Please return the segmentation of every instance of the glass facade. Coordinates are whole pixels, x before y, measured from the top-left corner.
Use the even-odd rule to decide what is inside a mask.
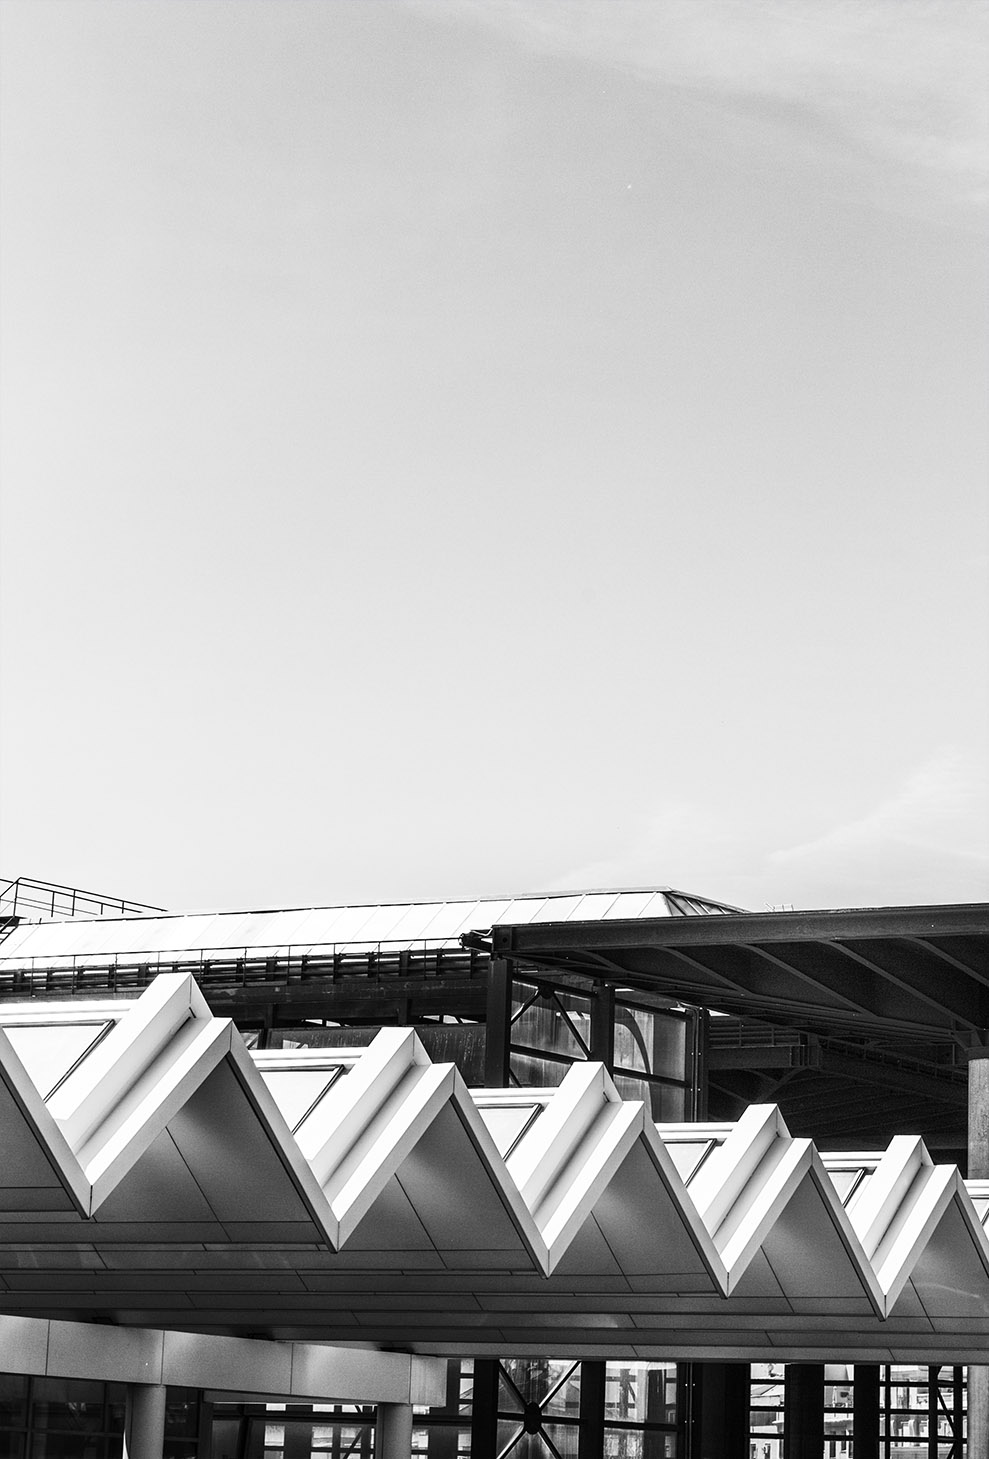
[[[592,1059],[604,1062],[624,1099],[643,1099],[654,1121],[674,1121],[698,1117],[700,1017],[698,1011],[635,991],[596,986],[584,992],[563,985],[517,977],[512,980],[509,1038],[509,1077],[518,1086],[558,1086],[572,1063]]]
[[[609,1459],[671,1459],[678,1454],[678,1375],[676,1364],[629,1361],[607,1362],[604,1399],[604,1437],[603,1454]]]
[[[122,1451],[126,1408],[126,1386],[89,1380],[0,1375],[0,1459],[118,1459]],[[206,1438],[203,1408],[198,1391],[169,1388],[166,1403],[166,1427],[163,1459],[196,1459]]]
[[[218,1405],[213,1408],[212,1435],[209,1459],[370,1459],[374,1448],[375,1411],[373,1407],[353,1405]]]
[[[884,1459],[959,1459],[965,1434],[965,1398],[964,1369],[957,1367],[915,1367],[892,1365],[883,1370],[880,1425],[881,1439],[880,1452]]]
[[[630,1360],[585,1362],[548,1358],[449,1361],[445,1404],[413,1411],[412,1459],[471,1459],[472,1454],[507,1459],[697,1459],[683,1417],[684,1368],[671,1363]],[[373,1459],[375,1412],[372,1406],[340,1405],[211,1404],[194,1390],[168,1389],[164,1459]],[[965,1370],[957,1366],[889,1366],[860,1370],[844,1364],[825,1366],[822,1459],[855,1459],[856,1372],[875,1384],[880,1459],[961,1459],[965,1452]],[[127,1394],[123,1384],[0,1375],[0,1459],[121,1459]],[[784,1459],[786,1365],[751,1365],[748,1459]],[[493,1403],[484,1414],[475,1402],[475,1377],[492,1380]]]
[[[880,1459],[962,1459],[965,1434],[965,1369],[958,1366],[920,1366],[886,1365],[878,1369],[878,1438]],[[749,1459],[784,1459],[784,1401],[786,1366],[782,1364],[753,1364],[751,1368],[749,1428]],[[855,1393],[856,1371],[854,1365],[826,1365],[824,1371],[824,1430],[823,1459],[855,1459]]]

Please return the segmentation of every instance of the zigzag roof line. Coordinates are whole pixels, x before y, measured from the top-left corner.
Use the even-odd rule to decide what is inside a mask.
[[[0,1011],[0,1105],[5,1151],[0,1176],[0,1233],[9,1246],[23,1230],[52,1256],[68,1242],[112,1255],[125,1243],[152,1270],[153,1252],[194,1243],[235,1256],[253,1242],[256,1264],[300,1270],[298,1251],[311,1252],[328,1290],[355,1270],[395,1271],[382,1294],[406,1288],[416,1272],[442,1271],[468,1291],[475,1272],[503,1272],[507,1300],[524,1297],[533,1311],[588,1283],[614,1303],[622,1293],[649,1290],[650,1312],[689,1310],[688,1293],[771,1318],[775,1304],[844,1304],[867,1324],[934,1311],[989,1340],[989,1239],[982,1223],[989,1201],[987,1182],[963,1183],[955,1166],[936,1166],[919,1137],[896,1137],[885,1152],[853,1156],[823,1156],[809,1139],[791,1137],[775,1106],[751,1106],[734,1125],[654,1125],[639,1101],[623,1100],[601,1064],[574,1065],[557,1088],[469,1091],[454,1065],[432,1064],[412,1029],[384,1029],[367,1048],[251,1054],[231,1020],[214,1018],[190,975],[165,974],[131,1004],[11,1005]],[[79,1028],[104,1030],[79,1055]],[[837,1171],[855,1166],[855,1187],[842,1190]],[[61,1071],[70,1043],[77,1056]]]

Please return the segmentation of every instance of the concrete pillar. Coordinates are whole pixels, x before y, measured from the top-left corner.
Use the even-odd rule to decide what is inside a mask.
[[[375,1459],[410,1459],[412,1442],[413,1412],[411,1404],[378,1404],[375,1434]]]
[[[785,1366],[783,1459],[820,1459],[824,1451],[824,1366],[817,1364],[793,1363]]]
[[[968,1178],[973,1179],[989,1179],[989,1047],[970,1051],[968,1069]],[[989,1367],[971,1365],[968,1370],[968,1433],[966,1453],[970,1456],[983,1456],[989,1454]]]
[[[162,1385],[150,1385],[128,1384],[123,1452],[124,1459],[162,1459],[164,1439],[166,1404],[166,1387]]]

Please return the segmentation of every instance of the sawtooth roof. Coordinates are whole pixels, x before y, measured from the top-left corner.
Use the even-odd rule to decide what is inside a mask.
[[[897,1136],[884,1151],[831,1155],[790,1134],[775,1105],[751,1106],[736,1122],[656,1126],[640,1102],[623,1100],[600,1064],[577,1064],[556,1089],[468,1090],[454,1066],[431,1063],[412,1029],[384,1029],[367,1048],[250,1053],[232,1021],[214,1017],[191,976],[166,973],[134,1001],[0,1004],[0,1115],[7,1138],[0,1176],[0,1312],[53,1318],[102,1317],[126,1325],[406,1347],[421,1353],[567,1352],[575,1355],[977,1362],[989,1343],[989,1182],[964,1182],[954,1166],[935,1164],[919,1137]]]

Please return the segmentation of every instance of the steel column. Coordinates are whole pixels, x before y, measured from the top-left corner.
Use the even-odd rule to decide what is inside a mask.
[[[509,960],[495,957],[491,962],[488,980],[485,1039],[485,1087],[506,1088],[509,1082],[509,1060],[512,989],[512,966]]]
[[[604,1363],[589,1359],[580,1365],[580,1436],[577,1442],[577,1459],[599,1459],[604,1452],[604,1392],[606,1367]]]
[[[693,1363],[691,1367],[690,1417],[688,1425],[687,1452],[689,1459],[748,1459],[749,1444],[750,1368],[746,1363]]]
[[[821,1459],[824,1449],[824,1366],[819,1364],[794,1363],[786,1365],[784,1395],[784,1434],[783,1453],[784,1459]]]
[[[497,1451],[497,1422],[499,1377],[499,1365],[496,1359],[475,1359],[473,1367],[473,1386],[470,1459],[495,1459]]]
[[[854,1368],[853,1407],[853,1427],[854,1453],[857,1459],[880,1459],[879,1437],[881,1405],[880,1398],[880,1367],[875,1364],[856,1364]]]
[[[603,1062],[611,1072],[614,1067],[614,1021],[615,999],[613,987],[599,983],[591,997],[590,1052],[592,1060]]]

